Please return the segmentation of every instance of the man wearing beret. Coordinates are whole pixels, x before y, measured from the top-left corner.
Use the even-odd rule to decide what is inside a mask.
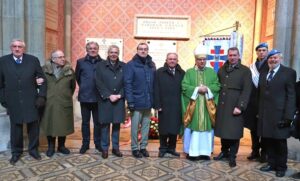
[[[258,125],[257,130],[258,136],[261,136],[264,140],[266,147],[268,157],[267,164],[261,167],[260,170],[265,172],[272,171],[276,171],[276,177],[283,177],[287,168],[287,140],[290,136],[290,124],[294,117],[296,109],[296,93],[295,89],[296,71],[281,64],[283,57],[281,53],[277,50],[273,50],[268,53],[267,60],[269,71],[261,73],[259,80],[259,104]]]
[[[244,126],[249,129],[250,129],[251,133],[252,146],[252,150],[251,154],[246,158],[249,160],[257,160],[261,162],[266,162],[266,151],[264,146],[263,141],[260,137],[257,136],[257,128],[258,100],[258,84],[260,72],[261,73],[269,70],[268,65],[266,60],[268,53],[268,44],[266,43],[261,43],[255,48],[257,56],[256,60],[252,65],[251,63],[250,67],[252,78],[252,89],[250,98],[249,103],[245,112],[243,116],[244,116],[245,124]]]

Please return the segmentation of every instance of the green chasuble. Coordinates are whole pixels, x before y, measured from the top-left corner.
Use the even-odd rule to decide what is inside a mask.
[[[214,100],[217,105],[218,97],[218,93],[220,89],[220,86],[217,75],[212,68],[206,67],[202,70],[197,69],[199,68],[192,68],[187,70],[185,75],[182,81],[182,95],[181,97],[182,101],[182,105],[183,115],[185,114],[187,106],[194,91],[196,87],[200,86],[201,84],[206,86],[210,89],[214,96]],[[187,127],[195,131],[210,131],[212,128],[210,118],[206,108],[205,95],[199,94],[196,100],[196,107],[191,122]]]

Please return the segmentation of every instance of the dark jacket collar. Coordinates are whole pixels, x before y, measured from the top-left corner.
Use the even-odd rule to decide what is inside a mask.
[[[224,67],[225,65],[225,69],[227,72],[231,72],[235,69],[239,69],[241,65],[241,60],[239,59],[238,63],[233,66],[233,68],[231,68],[228,60],[225,62]]]
[[[94,63],[94,64],[103,60],[98,54],[95,58],[95,61],[93,62],[91,57],[87,54],[88,55],[86,55],[84,60],[90,62],[90,63]]]
[[[119,58],[116,62],[114,67],[110,62],[110,60],[108,57],[106,61],[105,59],[105,64],[107,67],[114,68],[118,68],[122,67],[122,65],[119,60]]]
[[[147,55],[145,65],[147,65],[151,68],[155,68],[155,64],[152,60],[152,57],[149,55]],[[132,58],[132,62],[133,61],[140,65],[144,65],[144,64],[138,55],[137,54]]]
[[[164,63],[164,66],[162,68],[163,71],[170,71],[170,69],[167,64],[168,63]],[[180,65],[178,63],[175,68],[175,70],[180,72],[184,72]]]

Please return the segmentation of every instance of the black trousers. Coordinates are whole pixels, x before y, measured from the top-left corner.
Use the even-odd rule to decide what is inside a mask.
[[[287,144],[287,140],[285,139],[278,139],[268,138],[264,138],[265,141],[268,158],[268,164],[272,166],[274,168],[279,171],[285,171],[287,168],[287,157],[288,153]]]
[[[94,130],[94,142],[95,146],[101,148],[101,128],[100,123],[98,119],[98,104],[97,102],[89,103],[82,102],[80,103],[81,107],[82,123],[82,129],[81,127],[82,135],[82,144],[86,146],[89,146],[90,142],[90,123],[91,115],[93,116]]]
[[[165,135],[159,135],[160,143],[159,151],[163,152],[170,151],[175,151],[176,147],[177,137],[177,135],[169,134]]]
[[[260,153],[261,155],[266,154],[266,147],[264,141],[264,139],[259,136],[257,136],[257,130],[251,130],[250,134],[251,132],[252,147],[252,151],[254,154],[258,154]]]
[[[23,124],[18,124],[11,122],[10,121],[11,127],[10,133],[11,147],[11,151],[12,155],[21,155],[23,152],[23,146],[24,148],[23,141]],[[35,122],[27,123],[27,132],[29,141],[28,150],[29,152],[33,152],[38,150],[39,142],[39,122],[37,121],[33,121]]]
[[[238,154],[239,144],[240,140],[238,139],[221,139],[221,151],[226,154],[229,154],[230,156],[230,158],[235,159],[236,157],[237,152]]]

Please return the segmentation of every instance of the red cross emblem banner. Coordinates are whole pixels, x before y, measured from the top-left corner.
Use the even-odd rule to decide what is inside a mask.
[[[200,43],[196,49],[201,49],[203,48],[207,55],[207,62],[206,66],[212,68],[217,72],[219,68],[223,66],[223,65],[227,60],[227,50],[231,47],[235,47],[239,48],[241,60],[242,59],[243,49],[243,35],[235,31],[231,33],[231,35],[209,36],[204,37],[204,40]]]

